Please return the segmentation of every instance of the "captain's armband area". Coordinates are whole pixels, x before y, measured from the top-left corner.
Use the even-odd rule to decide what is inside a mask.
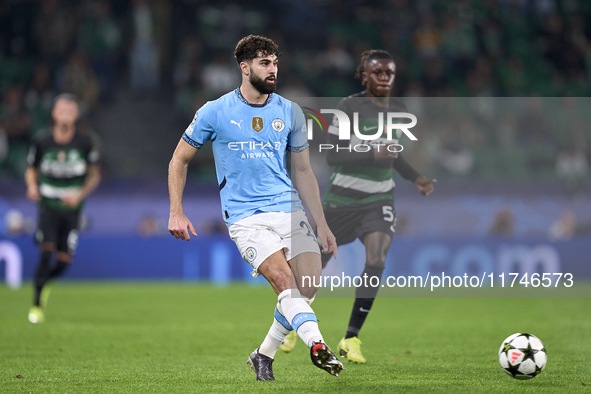
[[[197,149],[199,149],[204,145],[197,142],[192,139],[191,139],[185,132],[182,137],[185,142]]]

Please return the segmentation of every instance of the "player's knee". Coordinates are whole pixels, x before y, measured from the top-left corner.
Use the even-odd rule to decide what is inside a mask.
[[[374,250],[368,251],[366,258],[366,265],[378,268],[384,268],[387,254],[387,250],[376,249]]]
[[[372,233],[367,235],[364,241],[366,248],[366,265],[384,268],[386,259],[391,243],[391,237],[383,233]]]
[[[56,249],[56,244],[51,242],[44,242],[39,245],[41,251],[46,252],[54,252]]]

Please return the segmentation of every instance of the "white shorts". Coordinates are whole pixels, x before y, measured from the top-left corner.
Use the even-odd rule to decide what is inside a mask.
[[[237,246],[244,260],[253,266],[252,276],[256,277],[260,275],[258,268],[268,257],[279,250],[283,250],[287,261],[305,252],[321,253],[315,236],[303,210],[300,210],[292,213],[276,212],[260,213],[240,220],[229,227],[229,235]]]

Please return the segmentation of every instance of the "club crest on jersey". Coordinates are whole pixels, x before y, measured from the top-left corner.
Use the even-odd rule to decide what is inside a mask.
[[[75,150],[71,150],[68,154],[68,159],[74,161],[79,159],[79,155],[77,151]]]
[[[285,125],[284,121],[278,118],[277,118],[273,120],[272,125],[273,129],[278,132],[284,131]]]
[[[253,247],[248,247],[245,253],[248,261],[251,262],[256,258],[257,254],[256,249]]]
[[[252,120],[252,127],[256,132],[260,132],[263,128],[263,119],[260,117],[253,117]]]

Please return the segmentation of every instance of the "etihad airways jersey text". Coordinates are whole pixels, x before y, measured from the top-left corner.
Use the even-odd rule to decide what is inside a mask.
[[[291,212],[302,208],[298,194],[293,187],[287,171],[287,151],[299,152],[308,148],[307,131],[303,113],[298,105],[275,94],[270,94],[266,102],[259,105],[248,103],[241,94],[239,88],[214,101],[210,101],[198,110],[192,122],[183,135],[183,139],[198,150],[207,140],[211,140],[225,221],[228,226],[241,219],[259,212]]]

